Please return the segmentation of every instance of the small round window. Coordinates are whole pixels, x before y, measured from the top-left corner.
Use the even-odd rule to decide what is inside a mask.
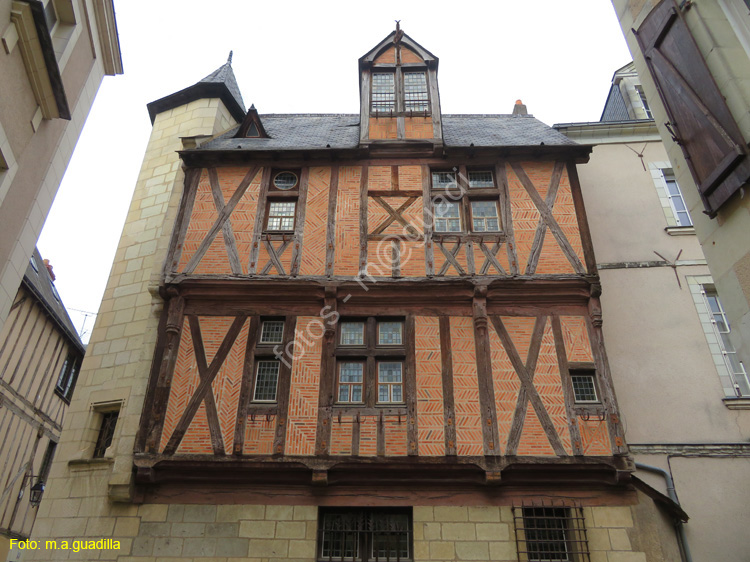
[[[288,190],[294,188],[297,184],[297,177],[295,173],[289,172],[280,172],[275,176],[273,181],[274,185],[277,189],[284,190]]]

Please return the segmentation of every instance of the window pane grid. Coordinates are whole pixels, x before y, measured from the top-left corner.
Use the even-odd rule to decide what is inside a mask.
[[[340,363],[339,372],[339,382],[338,403],[361,403],[363,396],[363,369],[364,365],[361,363],[350,362]]]
[[[403,324],[400,322],[378,322],[378,345],[402,345],[402,330]]]
[[[402,363],[398,362],[382,362],[378,364],[378,403],[403,402],[402,385]]]
[[[395,110],[395,99],[394,74],[390,73],[373,73],[372,94],[372,112],[391,112]]]
[[[447,172],[443,171],[441,172],[432,172],[432,180],[433,188],[443,188],[456,187],[457,183],[456,180],[456,176],[455,172]]]
[[[576,402],[598,402],[593,375],[571,375],[571,378]]]
[[[731,328],[725,314],[717,293],[713,288],[704,288],[704,294],[712,316],[712,320],[726,365],[734,384],[735,392],[740,396],[750,396],[750,380],[745,369],[743,364],[737,358],[736,350],[733,345],[730,338]]]
[[[283,321],[264,321],[263,324],[261,334],[260,343],[282,343],[284,323]]]
[[[418,111],[422,112],[428,110],[428,94],[425,74],[422,72],[406,72],[404,75],[404,99],[406,111]]]
[[[461,225],[459,205],[457,202],[451,202],[442,200],[435,203],[435,232],[461,232]]]
[[[493,176],[491,171],[468,171],[469,183],[469,188],[494,188]]]
[[[472,227],[475,232],[483,232],[500,231],[497,204],[493,201],[471,201],[472,217]]]
[[[664,169],[662,172],[667,189],[667,194],[678,226],[692,226],[693,224],[675,177],[671,169]]]
[[[276,395],[279,371],[280,366],[280,362],[275,360],[268,360],[266,361],[259,361],[258,363],[254,396],[254,401],[261,402],[272,402],[276,401]]]
[[[364,322],[343,322],[341,325],[341,345],[347,345],[360,346],[364,344]]]
[[[269,212],[267,230],[290,231],[294,229],[296,202],[270,202],[269,207]]]

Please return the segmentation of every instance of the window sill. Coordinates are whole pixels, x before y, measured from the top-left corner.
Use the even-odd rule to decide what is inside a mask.
[[[68,460],[68,466],[73,470],[78,470],[90,468],[101,468],[111,466],[114,462],[114,458],[108,457],[102,458],[74,459]]]
[[[740,397],[728,397],[723,399],[724,404],[728,409],[733,410],[750,410],[750,397],[738,398]]]
[[[686,227],[678,226],[671,226],[664,228],[665,232],[671,236],[695,235],[695,230],[693,226],[684,226]]]

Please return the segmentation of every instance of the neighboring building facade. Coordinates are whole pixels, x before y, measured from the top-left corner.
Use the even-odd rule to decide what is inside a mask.
[[[746,561],[745,531],[750,523],[746,482],[750,474],[750,412],[745,411],[750,386],[747,376],[739,370],[727,334],[728,326],[682,193],[653,119],[647,119],[648,102],[639,94],[640,81],[631,63],[616,72],[601,122],[554,125],[556,129],[578,142],[594,145],[590,161],[578,169],[602,286],[603,329],[614,384],[631,453],[637,462],[667,471],[673,479],[676,494],[690,519],[683,529],[693,560]],[[667,493],[668,486],[664,476],[639,465],[635,475]]]
[[[746,373],[750,368],[750,202],[747,196],[750,161],[750,9],[745,0],[726,0],[677,2],[673,0],[612,0],[633,57],[636,70],[643,80],[643,88],[691,215],[731,329],[729,337],[736,352],[737,368]],[[740,387],[735,395],[747,396]]]
[[[0,559],[6,560],[11,538],[22,539],[30,537],[37,509],[29,503],[32,486],[46,483],[60,436],[64,415],[71,398],[85,349],[57,293],[51,268],[35,249],[6,321],[0,332],[0,421],[2,481],[0,487]]]
[[[531,117],[519,102],[512,115],[443,115],[440,111],[437,58],[398,29],[360,59],[361,115],[261,115],[252,107],[246,112],[229,62],[195,85],[149,104],[153,131],[50,480],[50,488],[39,509],[35,537],[43,541],[113,538],[98,559],[131,561],[272,559],[277,560],[680,560],[672,524],[686,516],[676,503],[635,477],[612,384],[602,330],[599,281],[576,168],[591,152]],[[26,554],[29,560],[56,560],[67,552],[42,548]]]
[[[123,73],[112,0],[0,0],[0,129],[0,325],[5,321],[70,158],[103,76]]]

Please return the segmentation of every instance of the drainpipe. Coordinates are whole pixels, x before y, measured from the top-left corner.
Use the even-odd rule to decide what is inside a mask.
[[[667,492],[670,499],[680,506],[679,501],[675,492],[675,486],[671,474],[666,470],[653,466],[637,462],[635,464],[636,468],[661,475],[665,479]],[[688,545],[683,522],[678,519],[675,522],[675,528],[683,556],[682,557],[684,562],[693,562]]]

